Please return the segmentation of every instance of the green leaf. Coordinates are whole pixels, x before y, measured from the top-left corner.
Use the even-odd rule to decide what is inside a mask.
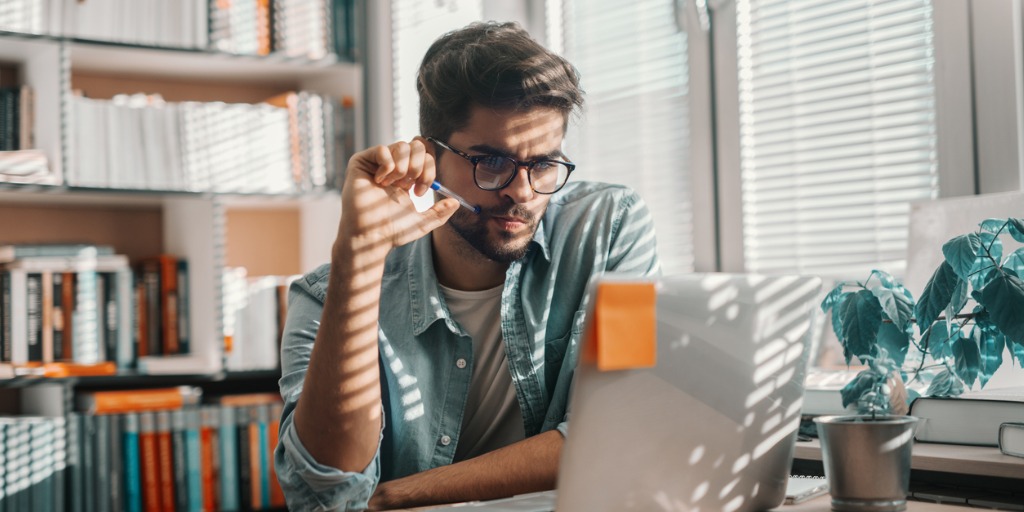
[[[903,329],[899,328],[893,323],[882,323],[877,334],[877,341],[878,347],[888,353],[888,357],[891,358],[893,367],[898,368],[902,366],[905,361],[910,342],[910,335]]]
[[[994,276],[992,282],[981,291],[980,303],[988,310],[991,322],[1009,339],[1018,343],[1024,343],[1024,289],[1024,282],[1018,277],[1007,271],[1003,271]]]
[[[981,222],[979,225],[983,230],[993,233],[997,233],[1007,222],[1007,219],[994,218],[990,218]]]
[[[1005,340],[1010,349],[1013,355],[1021,366],[1024,367],[1024,344],[1013,342],[1009,340]]]
[[[1009,231],[1013,239],[1018,242],[1024,243],[1024,219],[1018,218],[1008,218],[1009,224]]]
[[[925,394],[928,396],[936,396],[940,397],[949,396],[957,396],[963,393],[963,384],[959,379],[947,370],[943,370],[933,378]]]
[[[996,235],[989,233],[981,233],[979,237],[982,243],[982,248],[974,264],[978,266],[978,260],[983,260],[989,265],[994,264],[993,261],[997,262],[1001,260],[1003,252],[1003,245],[1001,239]],[[988,256],[992,256],[990,260]]]
[[[821,308],[823,312],[827,312],[831,308],[833,307],[843,292],[845,284],[844,282],[839,282],[828,294],[824,299],[821,304]]]
[[[877,383],[885,379],[883,375],[869,369],[860,372],[841,390],[842,406],[845,408],[852,404],[857,403],[863,397],[872,391]]]
[[[942,250],[944,256],[947,263],[949,263],[956,275],[963,279],[967,279],[975,262],[976,259],[981,252],[981,239],[977,233],[969,233],[969,234],[958,236],[950,240],[943,245]]]
[[[980,350],[977,341],[972,337],[958,337],[951,344],[951,348],[955,364],[954,366],[957,376],[963,380],[967,388],[972,387],[980,372],[981,364],[981,359]]]
[[[978,340],[981,359],[980,378],[983,389],[994,373],[1001,365],[1003,361],[1003,353],[1005,346],[1005,339],[1001,334],[981,327],[976,325],[971,336]]]
[[[845,336],[842,324],[842,313],[841,315],[842,305],[844,304],[851,292],[841,292],[839,298],[833,303],[832,307],[831,318],[833,330],[837,338],[841,343]]]
[[[925,347],[929,355],[938,360],[950,355],[948,341],[950,336],[947,323],[944,321],[939,321],[934,323],[922,337],[922,341],[926,343]]]
[[[875,277],[883,287],[890,289],[894,288],[899,286],[896,280],[887,272],[880,270],[874,269],[869,277],[869,281],[871,277]]]
[[[943,309],[949,305],[954,292],[960,280],[947,261],[943,262],[937,269],[927,284],[915,308],[915,314],[918,323],[918,327],[921,332],[933,323]]]
[[[860,290],[847,297],[842,306],[842,324],[845,336],[844,344],[850,352],[862,361],[872,353],[872,348],[882,320],[882,309],[878,300],[870,290]]]
[[[950,309],[955,316],[966,304],[968,299],[968,285],[966,281],[959,280],[951,298],[950,305]]]
[[[1003,268],[1012,270],[1020,276],[1024,271],[1024,246],[1011,253],[1003,262],[1002,265]]]
[[[895,326],[900,330],[904,329],[913,315],[914,304],[908,297],[899,290],[895,290],[883,288],[874,288],[871,291],[879,301],[886,318],[892,321]]]

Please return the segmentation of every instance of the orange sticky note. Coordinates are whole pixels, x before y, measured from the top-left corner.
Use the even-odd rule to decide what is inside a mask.
[[[610,281],[597,284],[593,315],[588,331],[583,357],[585,361],[596,365],[599,370],[604,371],[654,367],[656,363],[656,291],[654,283],[616,282]]]

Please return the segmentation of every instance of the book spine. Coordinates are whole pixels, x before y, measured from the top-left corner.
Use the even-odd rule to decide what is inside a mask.
[[[277,508],[286,507],[286,501],[284,495],[283,490],[277,477],[275,463],[275,453],[279,440],[280,433],[279,429],[281,418],[283,411],[283,404],[276,403],[269,406],[268,436],[268,451],[269,455],[267,464],[268,468],[270,489],[270,506]]]
[[[133,337],[133,303],[132,274],[129,269],[122,269],[116,273],[116,291],[117,327],[116,356],[115,360],[119,368],[133,368],[135,364],[135,345]]]
[[[127,512],[142,512],[143,508],[142,487],[142,476],[140,460],[139,419],[139,413],[127,413],[122,418],[122,446],[124,477],[124,507]]]
[[[237,419],[238,412],[235,407],[225,406],[220,408],[219,445],[221,455],[220,460],[220,509],[225,512],[235,512],[240,510],[239,494],[240,496],[238,440],[237,442]]]
[[[147,512],[158,512],[162,510],[161,500],[160,467],[158,443],[157,438],[155,412],[144,412],[139,415],[140,423],[139,440],[140,450],[141,478],[143,497],[143,509]]]
[[[84,480],[84,474],[82,452],[82,415],[72,412],[67,415],[66,425],[67,429],[67,460],[68,482],[66,500],[69,512],[83,512]]]
[[[53,452],[53,496],[54,510],[62,512],[68,509],[66,495],[68,491],[69,467],[69,457],[68,430],[69,420],[65,417],[54,417],[48,419],[52,422],[54,431]]]
[[[144,283],[140,280],[134,284],[134,308],[135,313],[134,318],[134,343],[137,357],[143,357],[150,354],[148,336],[149,329],[148,324],[148,310],[146,300],[146,288]]]
[[[254,499],[253,469],[252,438],[250,427],[249,407],[239,407],[237,413],[237,429],[239,498],[242,509],[251,510],[258,508]]]
[[[111,507],[111,489],[112,481],[110,477],[111,473],[110,454],[110,415],[96,415],[93,420],[95,424],[95,435],[93,435],[95,463],[96,511],[109,511]]]
[[[33,418],[27,421],[30,432],[29,465],[31,466],[29,480],[30,490],[29,494],[33,510],[42,512],[53,511],[54,506],[53,494],[54,490],[52,470],[54,466],[53,449],[54,439],[53,424],[49,418]]]
[[[72,272],[64,272],[62,278],[62,314],[63,318],[62,323],[63,328],[62,341],[62,360],[73,360],[73,338],[74,334],[73,327],[74,310],[76,306],[76,274]]]
[[[254,468],[259,481],[258,492],[258,500],[259,508],[266,508],[270,506],[269,460],[268,422],[269,410],[267,405],[254,407],[252,417],[253,423],[250,428],[254,428],[256,436],[255,446],[252,451],[256,453]]]
[[[110,510],[113,512],[121,512],[124,510],[125,498],[124,483],[123,428],[123,418],[118,414],[109,416],[109,442],[110,452],[109,456],[110,464],[110,491],[111,501]]]
[[[95,416],[90,414],[84,414],[80,416],[81,422],[81,445],[83,480],[83,494],[78,498],[83,500],[83,511],[88,512],[99,512],[96,508],[96,494],[97,490],[96,481],[97,472],[95,450],[95,441],[96,433]]]
[[[97,362],[111,360],[108,358],[107,333],[107,322],[106,309],[107,299],[106,294],[108,277],[108,273],[102,272],[96,272],[96,295],[95,332],[97,351]]]
[[[171,256],[164,255],[159,258],[160,276],[160,286],[161,294],[160,298],[162,317],[162,324],[163,350],[164,354],[180,354],[180,343],[178,330],[177,259]]]
[[[11,270],[8,275],[10,314],[11,344],[11,356],[10,361],[15,364],[22,364],[29,361],[27,313],[27,277],[26,272],[19,270]]]
[[[42,322],[40,334],[41,342],[41,361],[45,363],[50,363],[54,361],[54,349],[53,326],[54,307],[53,294],[53,271],[45,271],[40,274],[41,278],[41,316]]]
[[[145,301],[147,330],[146,334],[148,347],[146,352],[151,355],[162,355],[162,325],[160,297],[160,279],[159,266],[148,262],[143,267],[143,280],[145,287]]]
[[[53,361],[62,361],[64,358],[64,304],[63,281],[65,273],[61,272],[54,272],[52,276],[52,339]]]
[[[175,490],[175,511],[189,511],[189,494],[186,456],[187,444],[185,432],[185,415],[183,409],[170,412],[171,417],[173,452],[173,462]]]
[[[215,406],[203,406],[200,411],[201,426],[200,431],[200,455],[202,486],[202,511],[207,512],[213,512],[218,509],[217,495],[218,491],[218,480],[216,432],[216,428],[219,423],[219,412]]]
[[[189,296],[189,274],[188,261],[183,258],[178,260],[177,265],[177,278],[178,292],[177,296],[178,304],[177,310],[178,328],[178,332],[180,343],[179,349],[180,353],[185,354],[191,353],[191,339],[190,330],[191,326],[189,309],[190,305]]]
[[[11,296],[11,282],[10,273],[6,271],[0,271],[0,359],[4,362],[11,362],[12,358],[12,330],[11,317],[12,313]]]
[[[173,465],[174,461],[170,413],[166,411],[158,411],[156,415],[156,430],[158,458],[158,468],[160,487],[160,507],[163,512],[175,512],[175,478]]]
[[[43,361],[43,353],[41,336],[42,332],[42,315],[41,274],[37,273],[29,273],[26,279],[27,335],[28,357],[28,361],[39,362]]]
[[[74,336],[72,350],[73,360],[78,363],[91,364],[100,362],[100,340],[97,335],[99,331],[97,327],[99,310],[97,272],[90,270],[76,273],[76,297],[72,325]]]
[[[31,471],[30,432],[29,424],[22,419],[15,418],[7,427],[5,436],[9,446],[6,452],[6,471],[7,479],[5,483],[8,499],[8,510],[30,510],[31,505],[29,484]]]
[[[188,511],[193,512],[203,512],[203,496],[202,451],[200,443],[200,414],[198,408],[192,408],[186,411],[186,428],[185,432],[188,491]]]
[[[117,299],[118,295],[118,278],[117,273],[112,272],[103,274],[104,299],[103,310],[103,317],[104,337],[106,352],[106,360],[111,361],[118,362],[118,336],[119,314]]]

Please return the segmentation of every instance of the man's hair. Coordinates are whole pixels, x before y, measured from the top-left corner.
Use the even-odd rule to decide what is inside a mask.
[[[523,111],[535,107],[550,107],[562,112],[567,124],[570,114],[583,105],[583,92],[579,85],[579,73],[566,59],[549,51],[530,37],[528,33],[515,23],[479,22],[446,34],[433,43],[424,56],[417,78],[417,86],[420,102],[420,131],[422,135],[445,140],[468,123],[472,106]]]

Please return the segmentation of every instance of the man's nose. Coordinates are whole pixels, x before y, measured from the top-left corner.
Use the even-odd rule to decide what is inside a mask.
[[[524,165],[517,167],[515,176],[508,186],[502,189],[502,194],[508,197],[518,204],[525,203],[533,199],[535,193],[530,183],[528,167]]]

